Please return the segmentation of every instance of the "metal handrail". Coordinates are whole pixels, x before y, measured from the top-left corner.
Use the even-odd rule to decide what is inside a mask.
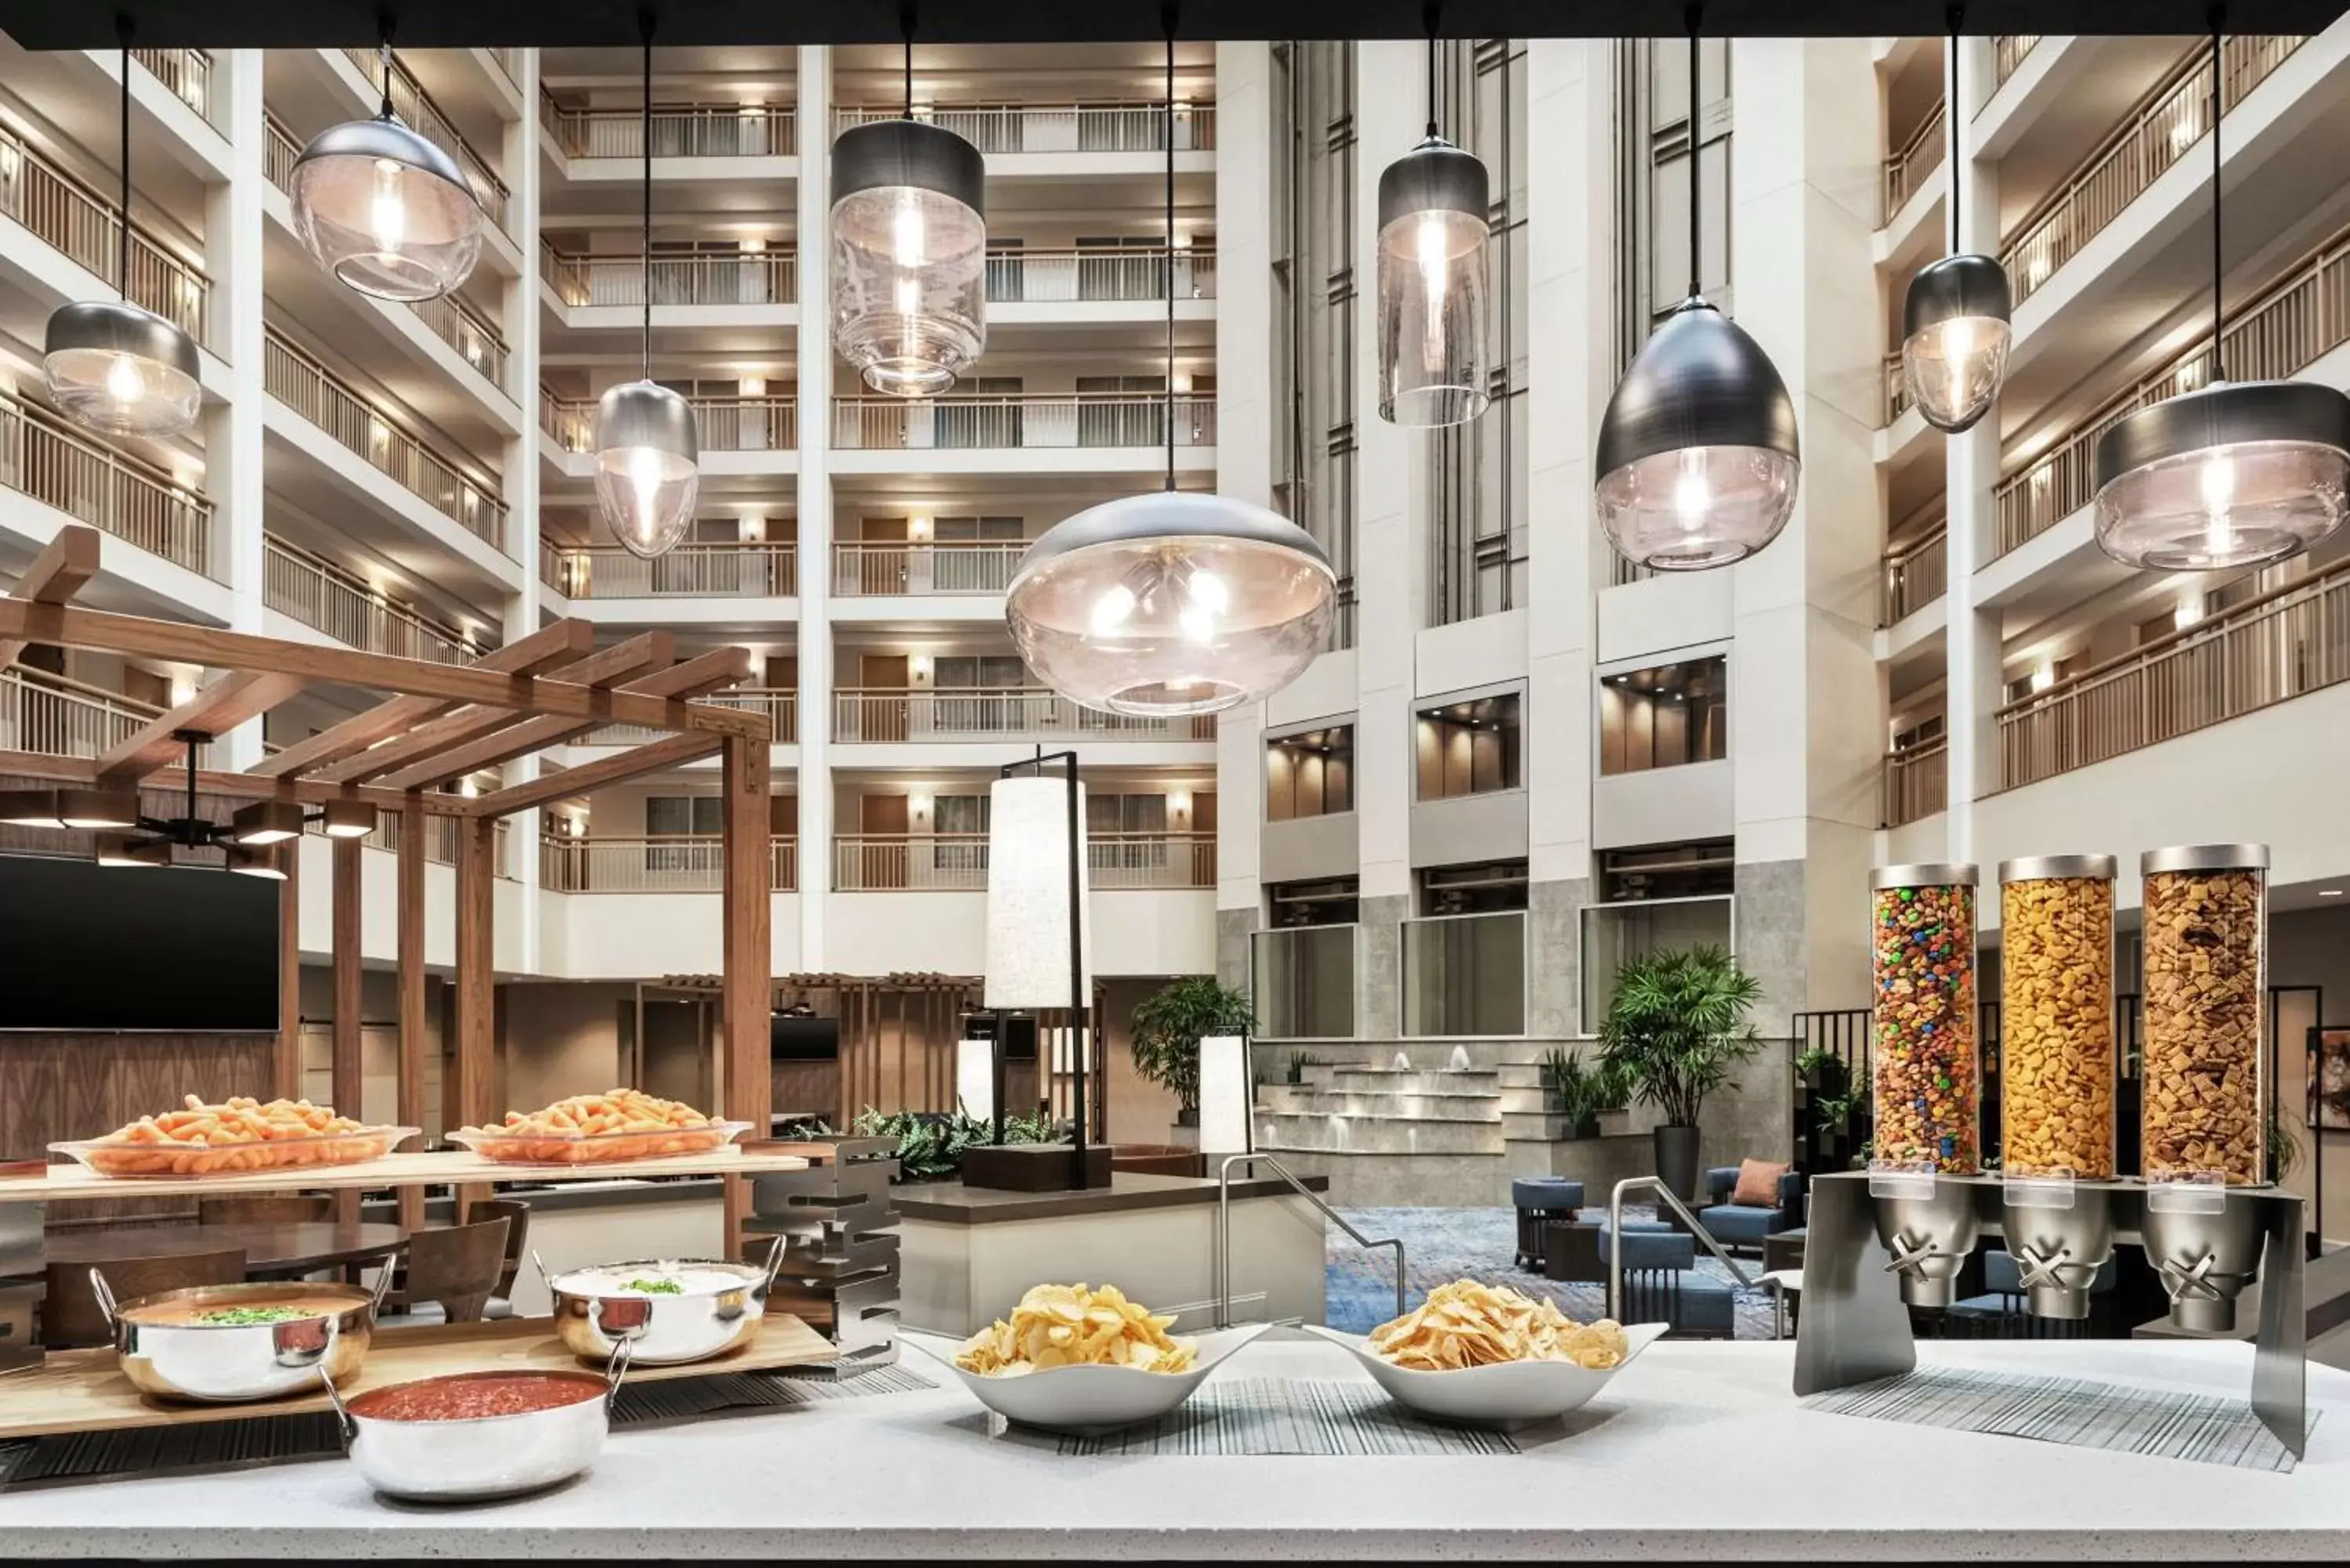
[[[1622,1314],[1622,1277],[1621,1249],[1623,1200],[1627,1192],[1636,1189],[1652,1189],[1686,1224],[1690,1234],[1728,1268],[1741,1286],[1757,1289],[1757,1283],[1705,1229],[1660,1177],[1651,1175],[1622,1179],[1614,1187],[1609,1202],[1607,1316],[1620,1323]]]
[[[1393,1247],[1395,1253],[1395,1314],[1400,1318],[1406,1311],[1407,1278],[1404,1244],[1399,1238],[1375,1240],[1368,1238],[1268,1153],[1243,1153],[1226,1157],[1219,1167],[1215,1329],[1229,1327],[1231,1315],[1230,1216],[1232,1169],[1236,1163],[1263,1163],[1362,1248]]]

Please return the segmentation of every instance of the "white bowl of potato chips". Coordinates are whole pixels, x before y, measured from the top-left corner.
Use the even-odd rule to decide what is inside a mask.
[[[1421,1416],[1456,1424],[1502,1428],[1524,1426],[1565,1415],[1591,1400],[1617,1371],[1668,1331],[1668,1324],[1648,1324],[1626,1328],[1607,1319],[1583,1325],[1565,1316],[1551,1301],[1465,1280],[1432,1291],[1420,1306],[1360,1337],[1314,1324],[1308,1330],[1350,1351],[1390,1397]]]
[[[901,1337],[952,1371],[984,1406],[1012,1421],[1055,1432],[1094,1435],[1148,1422],[1176,1409],[1225,1359],[1263,1331],[1262,1324],[1180,1338],[1166,1334],[1174,1320],[1128,1301],[1115,1286],[1048,1285],[1031,1287],[1011,1315],[963,1341],[909,1332]]]

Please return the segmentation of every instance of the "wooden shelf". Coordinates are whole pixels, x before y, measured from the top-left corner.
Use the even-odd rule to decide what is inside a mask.
[[[276,1400],[234,1404],[166,1402],[142,1394],[120,1373],[112,1347],[53,1352],[37,1366],[0,1378],[0,1441],[58,1434],[257,1418],[324,1411],[331,1407],[323,1391]],[[552,1319],[536,1318],[456,1324],[379,1327],[359,1373],[344,1386],[345,1397],[395,1384],[456,1372],[594,1369],[556,1337]],[[680,1366],[636,1366],[626,1375],[628,1384],[832,1363],[838,1355],[833,1345],[794,1314],[768,1313],[752,1343],[721,1357]]]
[[[707,1153],[583,1165],[520,1165],[494,1162],[466,1151],[395,1153],[359,1164],[186,1177],[120,1178],[99,1176],[78,1165],[52,1166],[41,1174],[0,1176],[0,1203],[96,1198],[112,1199],[317,1189],[371,1189],[430,1184],[598,1181],[662,1176],[756,1175],[807,1169],[810,1160],[800,1155],[749,1151],[732,1146]]]

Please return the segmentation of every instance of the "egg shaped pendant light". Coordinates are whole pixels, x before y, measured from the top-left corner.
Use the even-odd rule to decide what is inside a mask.
[[[116,229],[118,281],[123,298],[70,303],[53,310],[45,326],[42,372],[49,398],[68,418],[85,428],[112,435],[164,439],[192,430],[201,411],[201,365],[196,345],[179,326],[127,300],[130,267],[130,58],[126,31],[120,52],[120,182]]]
[[[1659,571],[1702,570],[1729,566],[1765,547],[1793,515],[1800,472],[1800,446],[1794,407],[1782,379],[1759,343],[1702,297],[1700,285],[1699,151],[1699,46],[1693,11],[1689,47],[1690,294],[1648,339],[1613,392],[1600,422],[1596,452],[1596,509],[1613,546],[1628,560]]]
[[[1929,425],[1947,433],[1960,433],[1975,425],[1993,405],[2002,384],[2012,339],[2012,287],[2002,266],[1995,257],[1962,251],[1960,213],[1966,160],[1959,140],[1969,118],[1959,112],[1957,58],[1960,7],[1950,9],[1950,65],[1945,101],[1951,253],[1920,269],[1905,292],[1900,357],[1903,383],[1908,397]]]
[[[307,249],[342,283],[358,292],[386,300],[412,303],[442,296],[462,285],[476,266],[484,216],[471,185],[449,152],[395,118],[391,103],[392,56],[388,44],[381,49],[383,100],[376,118],[334,125],[312,138],[296,161],[287,183],[294,229]]]
[[[681,540],[692,522],[698,497],[698,431],[692,409],[681,395],[651,380],[650,358],[652,290],[650,234],[652,140],[650,18],[647,15],[641,57],[643,159],[640,207],[643,283],[640,379],[609,388],[599,397],[593,437],[599,513],[621,545],[642,559],[661,556]]]
[[[1477,418],[1490,403],[1485,254],[1490,208],[1488,174],[1481,161],[1440,136],[1438,127],[1437,41],[1429,40],[1429,118],[1424,140],[1404,157],[1387,166],[1379,177],[1377,278],[1379,415],[1392,424],[1424,428],[1457,425]]]
[[[2220,33],[2215,26],[2211,37],[2212,255],[2215,320],[2208,384],[2129,413],[2105,430],[2095,450],[2094,528],[2099,546],[2117,562],[2148,571],[2199,571],[2265,566],[2301,553],[2340,529],[2350,504],[2350,397],[2333,388],[2302,381],[2225,381],[2220,81],[2223,66]]]

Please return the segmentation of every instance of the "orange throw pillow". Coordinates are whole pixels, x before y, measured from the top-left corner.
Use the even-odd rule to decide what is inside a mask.
[[[1790,1163],[1760,1161],[1749,1158],[1742,1160],[1731,1198],[1733,1205],[1774,1208],[1779,1204],[1778,1182],[1791,1168]]]

